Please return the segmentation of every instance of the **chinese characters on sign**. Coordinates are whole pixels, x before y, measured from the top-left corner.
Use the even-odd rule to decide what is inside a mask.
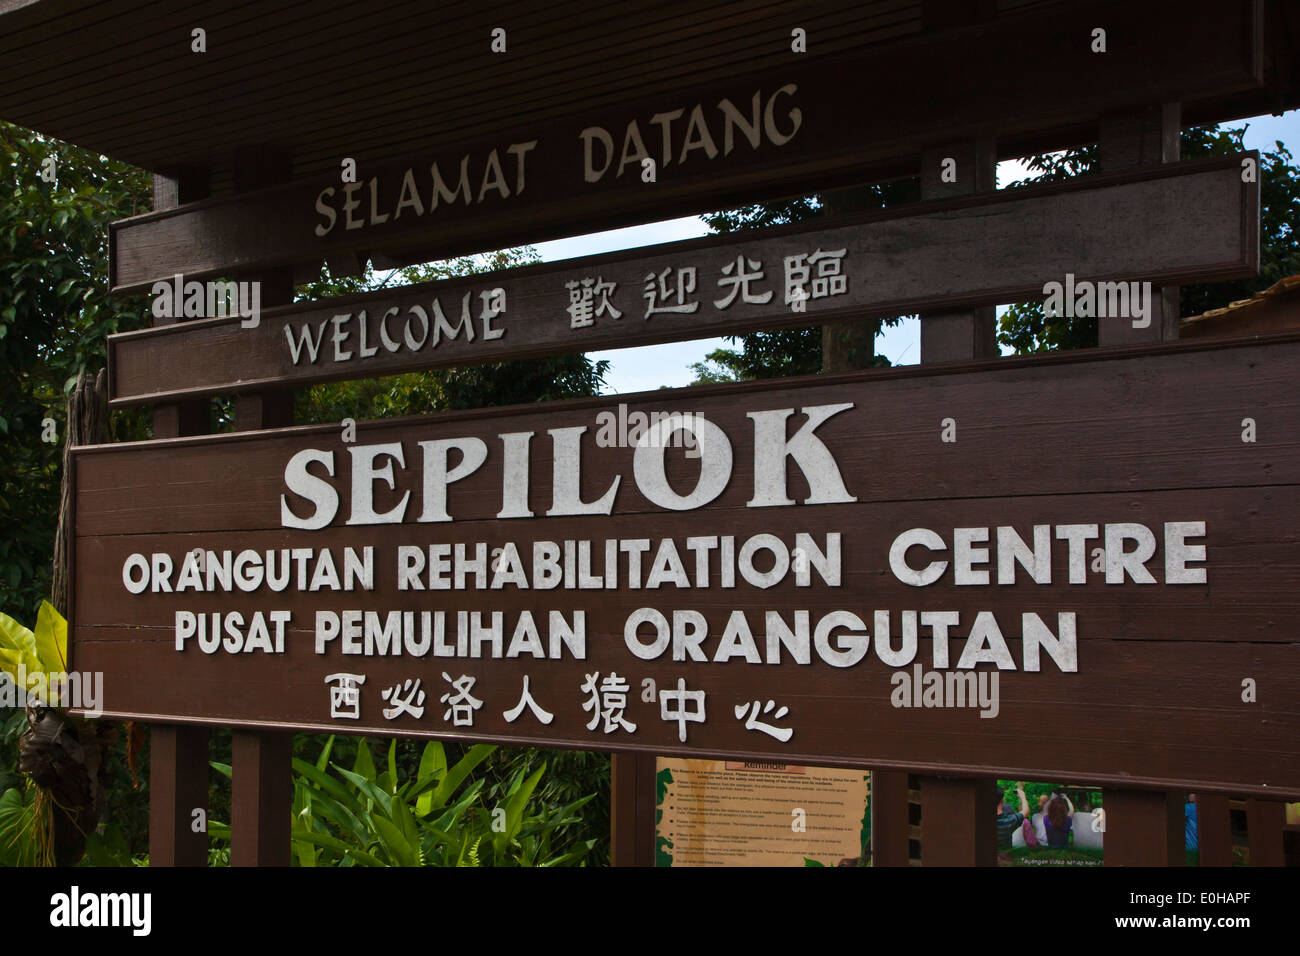
[[[784,304],[796,312],[805,312],[807,302],[847,295],[848,277],[843,270],[846,248],[831,250],[818,249],[783,257],[782,299],[775,299],[774,277],[769,277],[764,262],[742,254],[720,267],[715,281],[719,297],[710,297],[714,311],[726,311],[737,301],[750,305]],[[667,266],[644,276],[642,296],[646,303],[643,318],[648,320],[657,316],[697,314],[702,306],[703,292],[700,288],[700,267],[696,265]],[[625,312],[615,305],[618,283],[587,275],[567,281],[564,286],[568,294],[569,327],[575,330],[589,328],[602,316],[620,320]]]
[[[591,731],[636,733],[638,725],[627,718],[628,696],[631,689],[627,678],[611,671],[602,680],[599,672],[586,674],[578,693],[588,696],[581,709],[592,714],[585,726]],[[678,678],[675,688],[666,688],[658,692],[661,720],[676,724],[678,739],[686,743],[688,723],[704,723],[706,719],[706,690],[688,689],[684,678]],[[444,671],[441,676],[452,688],[439,699],[447,706],[441,719],[455,727],[474,727],[474,715],[485,703],[471,694],[477,679],[467,675],[454,678]],[[360,719],[361,684],[366,680],[364,675],[338,673],[327,676],[331,719]],[[736,720],[742,722],[745,730],[762,732],[784,743],[792,738],[795,730],[759,720],[760,715],[771,715],[777,722],[789,714],[789,709],[769,699],[764,703],[758,700],[733,707]],[[426,693],[421,688],[422,678],[408,679],[381,692],[382,699],[389,704],[382,712],[385,719],[393,720],[405,714],[417,719],[424,717]],[[532,694],[530,675],[525,675],[519,701],[502,715],[508,723],[516,722],[527,710],[543,725],[550,725],[555,715],[544,708]]]

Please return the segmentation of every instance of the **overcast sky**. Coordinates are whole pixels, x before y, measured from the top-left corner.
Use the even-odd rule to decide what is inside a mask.
[[[689,384],[693,377],[689,367],[717,347],[727,345],[724,339],[712,338],[684,342],[590,353],[594,359],[609,359],[611,365],[606,380],[608,393],[626,393]],[[697,237],[710,233],[707,226],[697,217],[679,219],[537,244],[536,248],[544,260],[551,261]],[[1228,125],[1237,128],[1248,125],[1245,142],[1248,149],[1272,150],[1277,139],[1295,150],[1300,146],[1300,111],[1291,111],[1280,117],[1265,116]],[[917,363],[919,350],[919,321],[914,319],[886,331],[876,341],[876,351],[886,356],[896,365]],[[1025,177],[1020,163],[1007,162],[999,166],[999,187]]]

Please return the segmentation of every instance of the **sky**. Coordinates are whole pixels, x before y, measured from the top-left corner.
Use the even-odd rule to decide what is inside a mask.
[[[609,359],[605,393],[623,394],[669,386],[676,387],[690,384],[694,376],[689,367],[718,347],[731,347],[723,338],[711,338],[682,342],[590,353],[592,359]],[[708,227],[697,217],[688,217],[536,244],[536,249],[544,261],[554,261],[698,237],[709,234]],[[1247,127],[1245,142],[1247,149],[1273,150],[1275,141],[1280,140],[1294,150],[1300,146],[1300,111],[1292,110],[1281,116],[1262,116],[1226,125],[1232,128]],[[919,357],[919,319],[908,319],[895,328],[885,330],[876,340],[876,350],[895,364],[915,364]],[[1010,161],[999,164],[998,187],[1025,177],[1024,167],[1018,162]]]

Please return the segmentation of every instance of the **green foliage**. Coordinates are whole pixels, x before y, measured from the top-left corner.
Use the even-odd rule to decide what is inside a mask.
[[[33,838],[37,810],[35,800],[35,787],[13,787],[0,792],[0,867],[38,866],[38,841]]]
[[[540,767],[550,767],[534,796],[542,807],[561,807],[572,804],[580,805],[580,822],[560,833],[558,846],[570,848],[580,843],[590,843],[591,849],[585,865],[608,865],[610,850],[610,759],[608,754],[582,751],[551,751],[534,748],[499,748],[484,765],[483,770],[489,778],[485,792],[489,801],[499,804],[515,777],[534,773]],[[579,802],[585,797],[594,798],[586,803]]]
[[[65,674],[67,654],[67,621],[46,601],[42,601],[38,612],[35,632],[28,629],[7,615],[0,612],[0,673],[17,683],[22,667],[25,685],[23,691],[31,691],[35,681],[40,680],[48,687],[49,677]],[[63,706],[59,700],[46,699],[46,703],[56,706]]]
[[[718,382],[752,381],[762,379],[817,374],[822,368],[822,328],[818,327],[752,333],[741,336],[727,336],[730,342],[740,341],[742,349],[719,348],[708,353],[704,362],[693,363],[690,368],[695,375],[694,384],[708,384]]]
[[[335,737],[329,737],[315,763],[295,758],[292,840],[295,866],[580,866],[596,841],[563,843],[563,834],[581,820],[576,811],[596,796],[592,793],[564,805],[547,805],[534,798],[547,768],[544,763],[528,774],[521,766],[494,795],[487,790],[485,778],[474,779],[475,770],[491,757],[496,747],[476,744],[450,766],[442,743],[433,740],[424,745],[417,774],[404,775],[399,767],[397,740],[390,743],[383,769],[377,768],[366,740],[358,740],[351,770],[332,759]],[[209,833],[218,840],[229,840],[229,825],[209,821]],[[230,766],[214,763],[215,768],[228,777]]]
[[[149,208],[150,179],[144,172],[6,123],[0,123],[0,474],[0,604],[27,618],[50,591],[50,560],[56,523],[66,394],[81,369],[96,371],[105,364],[106,333],[137,327],[143,323],[143,299],[107,296],[107,224]],[[41,181],[42,162],[51,155],[56,159],[57,182]],[[125,432],[132,435],[144,419],[140,414],[119,417]],[[59,441],[42,441],[44,419],[54,420]]]
[[[1256,278],[1180,287],[1181,314],[1186,317],[1224,306],[1269,287],[1283,277],[1300,272],[1300,231],[1297,227],[1297,212],[1300,208],[1300,171],[1294,166],[1292,155],[1280,141],[1274,151],[1261,152],[1260,170],[1262,219],[1261,274]],[[1044,317],[1042,301],[1011,305],[1000,318],[999,344],[1026,353],[1093,347],[1098,344],[1097,318]],[[1094,171],[1098,165],[1097,146],[1091,145],[1082,148],[1027,158],[1026,163],[1034,175],[1007,188],[1036,184],[1062,182]],[[1245,128],[1235,130],[1216,127],[1203,127],[1184,130],[1181,137],[1181,158],[1192,159],[1243,152]]]

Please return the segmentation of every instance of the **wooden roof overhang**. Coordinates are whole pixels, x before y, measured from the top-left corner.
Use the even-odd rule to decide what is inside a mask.
[[[515,131],[536,131],[589,115],[602,118],[679,96],[692,104],[707,93],[816,72],[842,93],[797,148],[807,154],[775,176],[760,174],[765,156],[706,188],[679,194],[665,188],[652,204],[593,204],[571,218],[544,216],[521,229],[492,228],[449,245],[396,240],[362,250],[382,264],[463,253],[889,178],[916,173],[920,149],[979,131],[995,135],[1001,159],[1096,140],[1099,119],[1112,111],[1178,100],[1185,126],[1274,112],[1299,105],[1300,9],[1282,0],[1146,0],[833,0],[805,5],[760,1],[701,4],[564,0],[499,3],[318,0],[279,3],[200,0],[0,0],[0,117],[167,176],[202,169],[209,197],[233,193],[250,147],[284,157],[285,179],[336,181],[343,156],[365,168]],[[828,124],[859,127],[860,139],[829,162],[817,143]],[[1089,59],[1080,26],[1111,26],[1110,53]],[[807,30],[808,53],[791,52],[792,28]],[[491,31],[506,29],[507,53],[490,52]],[[191,52],[191,29],[205,29],[207,52]],[[1073,58],[1056,54],[1067,32]],[[1037,96],[1038,106],[1018,114],[1019,103]],[[142,288],[114,275],[115,288]],[[1094,82],[1103,65],[1110,84]]]

